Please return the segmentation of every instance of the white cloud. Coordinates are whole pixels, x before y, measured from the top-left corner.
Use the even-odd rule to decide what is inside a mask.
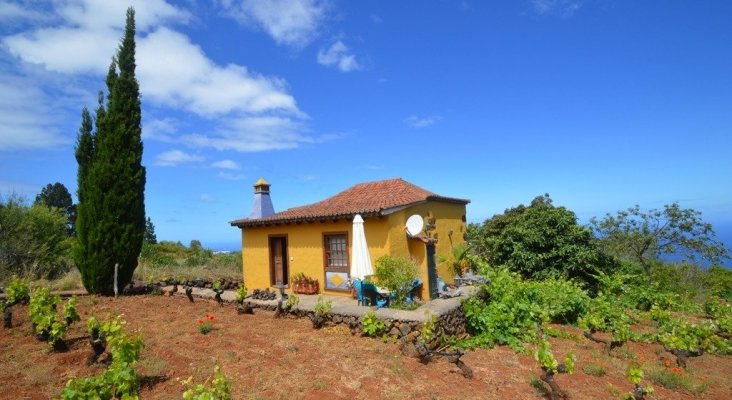
[[[207,203],[211,203],[215,202],[215,200],[210,194],[206,193],[202,193],[200,196],[200,200],[203,202]]]
[[[196,155],[186,153],[182,151],[178,150],[172,150],[159,154],[155,159],[154,164],[158,166],[175,166],[184,163],[194,163],[203,161],[204,157]]]
[[[22,7],[18,4],[2,1],[4,2],[0,2],[0,20],[9,23],[15,22],[21,20],[38,20],[47,19],[46,15],[38,11]]]
[[[582,0],[532,0],[533,8],[536,13],[541,15],[550,14],[554,14],[566,17],[572,16],[582,5]]]
[[[317,36],[321,23],[325,20],[330,2],[322,0],[272,0],[266,1],[256,0],[222,1],[225,12],[230,16],[242,24],[255,26],[263,30],[273,38],[277,44],[292,46],[296,48],[303,48]]]
[[[137,32],[144,32],[164,22],[186,22],[192,17],[188,12],[172,5],[163,0],[131,0],[121,1],[99,0],[69,0],[61,3],[58,12],[70,25],[89,30],[102,30],[108,28],[116,29],[121,31],[125,25],[126,8],[131,7],[135,8],[135,24]]]
[[[313,143],[317,140],[302,133],[305,129],[300,122],[292,119],[275,116],[253,116],[235,118],[225,121],[223,127],[214,134],[210,135],[193,134],[185,135],[181,138],[185,143],[195,147],[210,147],[219,150],[233,150],[243,152],[254,152],[272,150],[292,149],[306,143]]]
[[[225,159],[227,160],[223,160],[217,161],[211,164],[211,167],[216,168],[234,170],[239,170],[240,166],[235,162],[231,160]]]
[[[138,34],[167,21],[185,21],[189,18],[187,13],[172,6],[161,0],[136,0],[129,3],[117,1],[95,0],[72,0],[61,5],[56,11],[63,24],[62,26],[41,28],[28,32],[21,33],[3,38],[3,42],[12,55],[26,62],[43,65],[47,70],[69,74],[80,73],[91,73],[102,74],[106,73],[113,54],[119,43],[125,23],[126,8],[130,5],[135,6],[136,27]]]
[[[436,123],[441,120],[441,117],[437,116],[420,117],[412,115],[404,119],[405,123],[414,128],[422,128],[430,126]]]
[[[46,95],[34,82],[20,77],[0,75],[0,121],[2,121],[2,134],[0,134],[0,150],[43,149],[50,149],[71,142],[68,138],[59,135],[57,124],[51,111],[53,107],[46,103]]]
[[[222,179],[228,180],[235,181],[243,180],[246,176],[242,174],[233,174],[226,172],[222,172],[224,171],[218,173],[218,177]]]
[[[349,72],[363,68],[357,61],[354,55],[350,52],[348,47],[340,40],[334,43],[326,50],[321,49],[317,55],[317,60],[319,64],[327,66],[334,66],[343,72]]]
[[[205,55],[199,46],[192,44],[186,36],[166,28],[160,28],[139,42],[137,53],[139,57],[138,77],[141,85],[145,89],[146,98],[169,107],[182,108],[206,117],[212,117],[234,112],[254,113],[281,112],[300,117],[305,115],[298,109],[293,97],[286,92],[285,82],[279,79],[251,73],[245,67],[233,64],[218,66]]]
[[[167,118],[148,120],[144,121],[142,131],[143,139],[150,140],[155,140],[169,143],[175,140],[173,134],[177,131],[176,122],[171,118]]]
[[[187,142],[192,145],[253,151],[295,147],[314,140],[305,134],[307,115],[299,109],[284,80],[250,71],[247,67],[234,64],[220,65],[211,60],[197,44],[191,42],[187,36],[164,25],[190,19],[190,14],[161,0],[135,0],[131,4],[136,7],[137,41],[137,76],[144,91],[144,106],[193,113],[214,127],[206,130],[206,135],[187,135]],[[97,79],[104,76],[121,37],[127,3],[119,1],[95,0],[67,0],[53,4],[57,9],[48,11],[52,22],[37,23],[26,31],[0,39],[9,53],[17,59],[29,64],[22,65],[16,61],[18,68],[44,72],[30,77],[58,92],[80,91],[78,85],[50,83],[46,76],[53,74],[57,81],[73,79]],[[1,112],[9,115],[3,121],[15,122],[17,133],[0,139],[0,149],[20,146],[14,142],[21,142],[25,148],[56,146],[59,142],[43,117],[37,119],[34,98],[42,98],[43,90],[31,97],[29,92],[17,99],[0,91]],[[152,119],[143,126],[144,138],[168,142],[178,141],[176,121]],[[302,2],[301,8],[324,9],[323,2]],[[260,8],[265,6],[244,1],[242,7]],[[23,101],[29,114],[21,114],[16,110]],[[10,63],[0,64],[0,72],[4,73]],[[252,143],[234,143],[242,139],[253,139]],[[247,133],[232,131],[250,129]]]

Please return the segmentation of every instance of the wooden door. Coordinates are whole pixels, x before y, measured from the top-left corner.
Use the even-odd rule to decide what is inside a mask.
[[[271,278],[271,285],[288,284],[287,258],[286,237],[271,237],[269,245],[270,246]]]

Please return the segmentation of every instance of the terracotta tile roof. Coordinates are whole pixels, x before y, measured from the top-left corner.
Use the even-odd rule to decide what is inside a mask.
[[[240,219],[230,222],[231,226],[243,227],[268,225],[284,223],[321,220],[326,219],[352,218],[357,214],[364,216],[371,216],[384,215],[393,209],[423,202],[430,200],[462,204],[467,204],[470,200],[442,196],[426,190],[399,178],[358,184],[335,195],[319,202],[286,210],[267,217],[256,219]]]

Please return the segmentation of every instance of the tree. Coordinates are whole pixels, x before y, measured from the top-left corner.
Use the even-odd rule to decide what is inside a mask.
[[[548,194],[534,199],[529,207],[519,205],[487,220],[480,226],[472,225],[468,231],[471,252],[493,266],[505,266],[529,279],[544,279],[550,277],[559,277],[569,279],[575,279],[591,288],[596,286],[598,273],[615,267],[615,261],[601,252],[589,229],[578,224],[575,214],[564,207],[555,207]]]
[[[614,215],[608,214],[601,220],[594,218],[591,221],[592,230],[600,237],[603,250],[607,253],[620,258],[640,263],[646,272],[650,271],[651,262],[658,260],[662,254],[678,254],[686,261],[695,262],[697,257],[713,262],[718,262],[729,257],[728,251],[721,242],[717,241],[712,225],[703,221],[700,212],[693,209],[683,209],[675,202],[669,205],[665,205],[663,210],[653,209],[644,211],[637,205]]]
[[[114,264],[119,264],[118,286],[122,287],[128,284],[137,265],[146,226],[144,201],[145,169],[141,164],[143,149],[141,137],[141,108],[139,87],[135,74],[135,31],[134,10],[130,7],[127,11],[125,33],[116,56],[110,65],[106,79],[107,93],[106,106],[102,94],[100,94],[95,123],[96,132],[92,131],[91,117],[85,108],[82,112],[82,122],[77,141],[76,154],[78,165],[78,190],[77,245],[74,252],[74,259],[81,273],[84,286],[91,293],[113,294]]]
[[[70,192],[68,190],[63,184],[57,182],[53,184],[47,184],[36,197],[34,204],[45,204],[46,206],[59,208],[63,211],[67,218],[67,230],[70,236],[75,234],[76,205],[73,202]]]
[[[12,275],[16,274],[23,277],[33,279],[58,277],[69,269],[68,259],[71,240],[68,236],[66,229],[66,217],[60,209],[47,206],[42,203],[37,203],[29,207],[23,198],[13,194],[8,198],[0,201],[0,281]]]
[[[156,244],[157,240],[155,232],[155,227],[151,219],[148,217],[146,220],[145,224],[144,241],[151,244]]]

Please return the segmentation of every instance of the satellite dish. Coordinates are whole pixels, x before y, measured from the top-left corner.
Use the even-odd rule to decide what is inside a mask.
[[[409,217],[406,222],[406,227],[407,233],[411,236],[416,236],[420,234],[423,230],[424,224],[423,218],[419,215],[416,214]]]

